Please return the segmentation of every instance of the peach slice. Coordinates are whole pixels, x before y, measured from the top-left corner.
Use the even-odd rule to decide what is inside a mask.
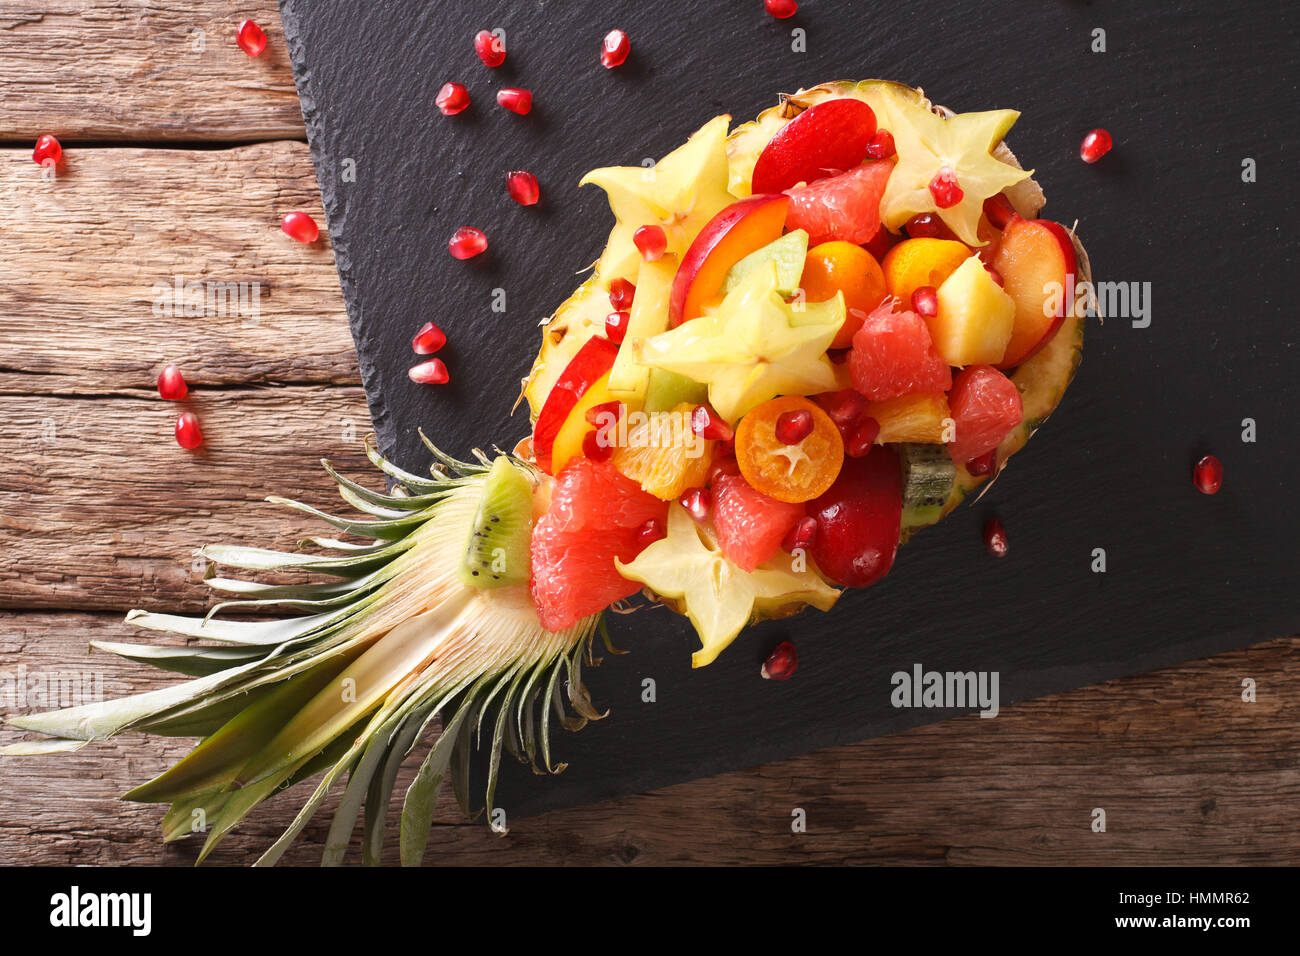
[[[1066,290],[1072,284],[1069,277],[1077,274],[1077,260],[1069,233],[1057,223],[1044,220],[1028,220],[1016,217],[1007,223],[992,264],[1002,278],[1004,287],[1015,303],[1013,332],[1004,355],[996,366],[1003,369],[1017,366],[1041,349],[1059,329],[1067,313]]]
[[[696,318],[703,313],[704,305],[718,296],[730,268],[740,260],[781,236],[790,200],[786,195],[757,195],[732,204],[719,212],[703,227],[684,255],[674,278],[669,303],[669,326],[675,327],[685,320]]]

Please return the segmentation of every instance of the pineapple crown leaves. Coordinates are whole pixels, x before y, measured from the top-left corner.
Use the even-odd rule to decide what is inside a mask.
[[[341,864],[364,806],[363,861],[380,862],[388,807],[400,765],[439,720],[441,729],[404,797],[399,846],[403,865],[423,860],[439,789],[447,782],[463,810],[470,815],[469,760],[488,738],[485,806],[491,816],[503,749],[540,774],[561,772],[549,749],[552,716],[568,731],[600,717],[582,681],[583,658],[595,665],[591,646],[597,632],[614,654],[602,616],[595,615],[560,633],[542,630],[530,599],[517,588],[485,593],[458,583],[455,572],[492,458],[477,449],[468,463],[445,454],[420,433],[435,460],[428,478],[408,472],[385,459],[366,436],[366,456],[394,485],[384,494],[339,475],[330,462],[323,462],[345,501],[364,517],[344,519],[286,499],[270,499],[318,518],[342,531],[367,538],[362,544],[322,536],[304,539],[322,553],[286,552],[235,546],[207,546],[199,552],[213,563],[205,573],[207,586],[228,596],[200,618],[132,610],[127,620],[136,626],[206,641],[181,647],[94,641],[99,649],[189,677],[190,681],[135,696],[10,720],[13,726],[50,735],[0,750],[9,756],[67,752],[128,731],[203,738],[192,752],[164,773],[123,798],[172,804],[161,822],[165,842],[190,834],[201,819],[208,831],[199,862],[261,801],[278,790],[325,773],[286,832],[257,863],[274,864],[346,773],[348,780],[325,842],[324,864]],[[280,583],[218,575],[216,566],[254,572],[308,572],[327,577],[304,583]],[[291,616],[249,621],[225,617],[228,611],[289,612]],[[535,477],[532,465],[507,455],[512,464]]]

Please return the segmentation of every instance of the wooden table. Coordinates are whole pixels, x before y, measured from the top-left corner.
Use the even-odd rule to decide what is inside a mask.
[[[278,219],[295,208],[323,217],[275,4],[265,0],[229,5],[210,0],[0,0],[0,647],[0,675],[74,669],[101,674],[108,695],[162,686],[170,677],[86,649],[89,639],[130,640],[121,614],[133,606],[192,612],[206,605],[191,549],[212,539],[291,546],[303,526],[260,500],[273,491],[325,505],[335,493],[316,461],[326,453],[346,470],[367,470],[357,440],[369,422],[328,241],[303,247],[280,234]],[[997,720],[961,719],[659,791],[520,822],[506,839],[440,810],[429,860],[450,863],[1273,863],[1300,863],[1299,636],[1160,671],[1005,708]],[[0,863],[189,863],[196,846],[158,843],[160,808],[116,802],[117,795],[184,754],[185,741],[130,737],[72,755],[0,762]],[[191,280],[258,281],[263,289],[260,319],[155,316],[154,283]],[[177,407],[158,400],[153,382],[166,362],[184,368],[208,442],[198,455],[179,450],[171,435]],[[274,798],[213,855],[219,863],[247,863],[289,822],[297,795]],[[67,162],[53,181],[31,162],[31,143],[46,131],[63,140]],[[266,53],[251,61],[233,45],[234,27],[249,15],[271,36]],[[322,813],[285,860],[314,863],[329,821]],[[807,810],[808,833],[789,832],[793,807]],[[1245,676],[1258,682],[1257,703],[1240,699]],[[1090,829],[1095,807],[1107,810],[1106,833]]]

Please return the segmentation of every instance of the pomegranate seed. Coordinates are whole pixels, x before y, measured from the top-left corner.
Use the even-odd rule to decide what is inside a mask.
[[[933,317],[937,315],[937,290],[932,286],[922,286],[914,290],[911,299],[911,307],[914,312],[923,317]]]
[[[435,99],[435,103],[443,114],[449,116],[461,113],[470,106],[470,97],[465,86],[456,82],[447,82],[440,90]]]
[[[238,46],[250,57],[256,57],[263,52],[267,44],[267,38],[263,29],[254,20],[248,19],[241,22],[237,28],[236,41]]]
[[[868,417],[863,420],[853,428],[845,442],[846,452],[850,457],[857,458],[865,457],[871,450],[880,432],[880,426],[876,419]]]
[[[984,215],[995,229],[1002,230],[1014,219],[1019,217],[1006,195],[999,193],[985,200],[983,207]]]
[[[520,115],[525,115],[529,113],[532,107],[532,95],[530,91],[520,88],[508,87],[498,91],[496,99],[498,104],[504,108]]]
[[[33,153],[33,161],[37,164],[43,166],[56,164],[60,161],[62,154],[61,144],[52,134],[42,134],[36,141]]]
[[[730,425],[709,405],[698,405],[692,411],[690,421],[692,431],[706,440],[729,441],[734,438],[734,432]]]
[[[738,463],[734,456],[729,454],[718,454],[710,465],[708,481],[710,485],[716,484],[720,476],[726,475],[731,476],[737,476],[741,475]]]
[[[168,365],[160,373],[157,382],[158,393],[162,399],[170,401],[179,401],[185,399],[188,393],[188,386],[180,370],[175,365]]]
[[[608,69],[619,66],[624,63],[630,51],[630,42],[626,33],[620,29],[616,29],[609,32],[603,39],[600,60],[603,66]]]
[[[795,445],[800,443],[812,432],[814,424],[811,412],[807,409],[798,409],[782,413],[778,418],[775,425],[775,438],[786,445]]]
[[[798,4],[793,0],[764,0],[764,6],[767,12],[773,17],[779,19],[786,19],[793,16],[797,12]]]
[[[524,170],[517,170],[507,173],[507,188],[510,196],[521,205],[528,206],[536,204],[540,197],[538,182],[533,174]]]
[[[408,376],[411,381],[420,384],[443,384],[449,382],[449,375],[445,363],[440,359],[435,358],[417,365],[408,370]]]
[[[422,355],[433,354],[443,347],[446,341],[446,337],[443,331],[433,322],[427,322],[421,327],[412,339],[412,348],[415,353]]]
[[[886,159],[896,154],[896,148],[894,138],[888,130],[880,129],[875,134],[867,146],[866,153],[867,157],[875,160]]]
[[[597,428],[608,427],[611,423],[610,415],[614,416],[612,421],[616,422],[623,417],[626,411],[626,405],[617,399],[592,406],[585,414],[585,419],[587,423]]]
[[[593,430],[586,433],[583,440],[582,449],[584,457],[597,462],[607,461],[613,454],[613,443],[602,437],[602,430]]]
[[[1111,135],[1105,129],[1097,128],[1086,134],[1081,144],[1080,155],[1083,161],[1090,164],[1095,163],[1112,148],[1113,142]]]
[[[965,466],[969,474],[973,476],[984,476],[994,472],[997,462],[997,449],[993,449],[983,455],[968,461]]]
[[[1004,280],[999,271],[986,263],[984,267],[996,284],[1001,287],[1004,286]]]
[[[999,518],[989,519],[984,528],[984,539],[987,550],[992,555],[999,558],[1004,557],[1008,550],[1008,544],[1005,527]]]
[[[955,235],[939,216],[933,213],[922,213],[913,217],[907,222],[905,227],[909,237],[914,238],[926,237],[931,238],[954,239]]]
[[[609,313],[605,320],[605,332],[608,339],[616,344],[620,344],[624,341],[630,316],[628,311],[619,310]]]
[[[506,58],[505,40],[488,30],[481,30],[474,36],[474,48],[481,61],[489,68],[495,68],[503,64]]]
[[[481,231],[472,227],[460,227],[449,241],[449,251],[454,258],[464,260],[480,254],[487,249],[488,244],[486,235]]]
[[[942,167],[929,184],[929,190],[937,206],[941,209],[950,208],[960,203],[964,197],[964,193],[959,184],[955,173],[950,167]]]
[[[643,549],[654,542],[663,538],[666,533],[663,525],[658,519],[650,519],[638,529],[637,542],[639,548]]]
[[[1196,463],[1193,473],[1194,482],[1199,491],[1207,495],[1215,494],[1222,487],[1223,468],[1219,459],[1212,455],[1206,455]]]
[[[667,250],[667,237],[663,228],[658,225],[643,225],[634,232],[633,239],[634,243],[640,252],[644,261],[651,262],[659,260]]]
[[[175,439],[181,447],[191,450],[198,448],[203,443],[203,436],[196,416],[190,412],[184,412],[178,417],[175,427]]]
[[[782,544],[782,549],[788,553],[793,553],[797,548],[806,551],[811,547],[816,536],[817,528],[817,520],[811,516],[805,516],[797,521],[784,538]]]
[[[299,242],[306,244],[314,242],[319,238],[319,228],[311,216],[304,212],[296,211],[286,214],[282,220],[281,227],[284,233]]]
[[[609,294],[610,302],[614,309],[624,311],[630,309],[635,295],[635,285],[626,278],[617,278],[610,283]]]
[[[712,504],[712,494],[707,488],[697,487],[686,490],[680,500],[681,504],[695,520],[702,522],[708,518]]]
[[[797,669],[797,657],[794,646],[788,640],[778,645],[767,658],[761,668],[761,676],[765,679],[782,681],[791,678]],[[770,4],[775,0],[766,0]]]

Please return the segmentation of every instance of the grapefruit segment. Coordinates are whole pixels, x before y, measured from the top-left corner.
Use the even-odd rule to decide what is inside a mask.
[[[816,181],[806,186],[787,190],[790,201],[785,223],[787,229],[801,228],[808,232],[810,245],[815,245],[837,239],[863,245],[875,237],[881,223],[879,209],[881,199],[894,164],[892,159],[864,163],[843,173]]]
[[[849,356],[849,365],[855,389],[870,401],[882,401],[918,392],[935,393],[947,391],[952,385],[951,369],[935,347],[925,320],[912,311],[892,312],[892,299],[873,311],[853,338],[853,349]]]
[[[713,518],[720,548],[728,559],[746,571],[752,571],[775,555],[788,532],[806,514],[803,504],[782,502],[755,489],[740,475],[719,471],[713,482]]]

